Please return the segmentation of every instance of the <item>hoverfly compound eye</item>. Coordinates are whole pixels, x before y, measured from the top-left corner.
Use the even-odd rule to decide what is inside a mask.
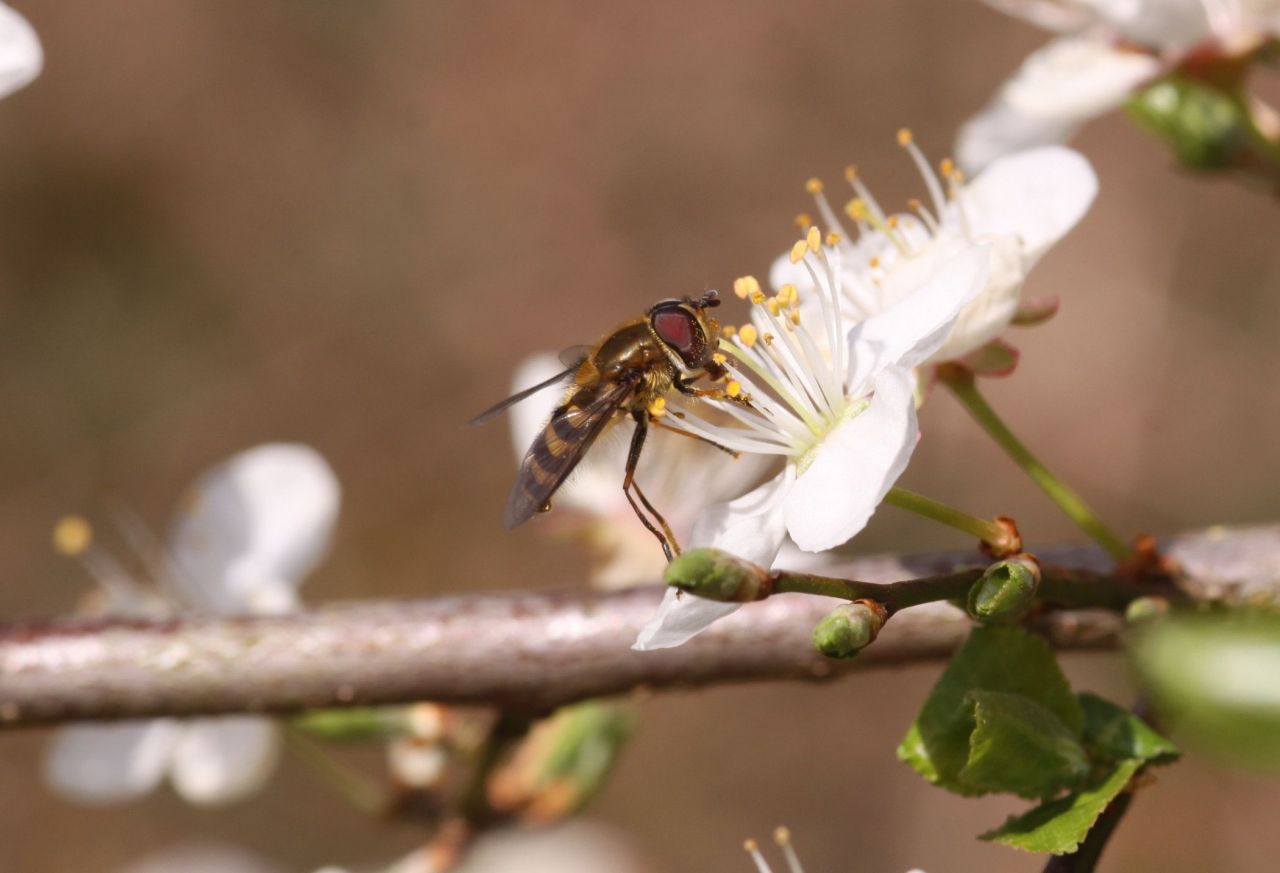
[[[701,327],[693,314],[682,306],[676,304],[653,307],[650,318],[652,327],[658,338],[676,352],[688,367],[700,366],[705,344]]]

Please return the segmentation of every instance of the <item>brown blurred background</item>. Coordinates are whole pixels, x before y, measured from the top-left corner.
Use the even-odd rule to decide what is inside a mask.
[[[507,391],[510,371],[527,352],[584,342],[661,296],[722,287],[746,271],[763,275],[807,201],[801,183],[856,161],[885,201],[900,202],[919,187],[893,136],[905,124],[934,157],[944,156],[958,126],[1044,35],[971,2],[944,0],[647,3],[214,2],[20,3],[46,45],[46,73],[0,107],[0,617],[65,613],[92,583],[48,547],[51,524],[64,512],[101,513],[107,497],[121,498],[161,531],[181,489],[206,466],[262,440],[307,441],[331,459],[345,490],[334,554],[304,589],[310,601],[581,583],[586,559],[530,526],[508,534],[498,522],[513,466],[505,428],[465,431],[460,423]],[[1102,193],[1085,223],[1032,274],[1030,293],[1061,293],[1065,309],[1051,325],[1025,334],[1018,378],[992,387],[995,402],[1049,462],[1129,532],[1280,519],[1277,459],[1280,289],[1276,202],[1223,182],[1189,179],[1120,116],[1092,125],[1076,144],[1096,163]],[[658,697],[645,705],[642,730],[596,812],[628,833],[661,872],[747,870],[740,840],[788,822],[811,871],[1035,871],[1040,861],[973,840],[1017,804],[961,800],[931,789],[894,759],[893,748],[937,672],[923,669],[815,688],[760,686]],[[416,833],[363,821],[292,763],[260,797],[230,809],[197,812],[164,793],[113,811],[80,810],[47,795],[37,775],[43,733],[0,734],[0,871],[111,870],[152,849],[195,839],[239,843],[296,870],[390,858],[413,845]],[[1191,757],[1141,796],[1113,847],[1108,870],[1273,870],[1279,787]],[[925,411],[926,436],[905,484],[985,514],[1015,513],[1033,544],[1078,536],[942,396]],[[962,545],[948,532],[886,507],[855,545],[860,552]],[[1118,657],[1070,658],[1077,682],[1123,699],[1130,695]]]

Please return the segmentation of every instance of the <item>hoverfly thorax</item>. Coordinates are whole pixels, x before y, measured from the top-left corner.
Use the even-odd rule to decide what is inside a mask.
[[[708,310],[719,305],[719,296],[714,290],[709,290],[696,300],[689,298],[663,300],[651,307],[647,314],[650,329],[669,354],[688,370],[704,369],[711,362],[716,346],[719,326]]]

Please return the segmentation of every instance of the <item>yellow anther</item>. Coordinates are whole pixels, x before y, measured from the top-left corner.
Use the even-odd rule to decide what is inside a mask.
[[[781,309],[781,305],[777,297],[773,297],[768,299],[765,304],[770,314],[774,316],[778,316]]]
[[[860,198],[856,198],[851,200],[846,204],[845,209],[846,213],[852,218],[859,221],[865,221],[869,219],[870,215],[869,209],[865,201]]]
[[[775,338],[771,333],[767,332],[763,334],[762,338],[766,346],[771,345]]]
[[[737,332],[736,326],[730,325],[724,325],[721,330],[722,335],[726,338],[732,338]]]
[[[808,229],[813,223],[813,221],[810,215],[802,212],[797,214],[793,220],[796,226],[800,228],[803,231]]]
[[[944,158],[939,165],[941,175],[945,178],[949,178],[954,173],[956,168],[954,161],[950,158]]]
[[[965,174],[958,168],[949,176],[952,182],[957,185],[962,185],[965,181]]]
[[[801,318],[799,310],[794,309],[789,312],[789,318],[791,323],[796,326],[799,326]]]
[[[907,202],[908,210],[918,212],[923,210],[923,204],[919,199],[915,198],[910,198]]]
[[[779,826],[774,831],[773,836],[775,843],[779,846],[785,846],[789,844],[791,840],[791,835],[789,829],[784,826]]]
[[[745,324],[739,330],[738,335],[742,345],[749,348],[754,345],[758,337],[758,332],[755,326],[751,324]]]
[[[796,287],[793,283],[787,283],[782,285],[778,292],[779,299],[786,305],[794,305],[798,298],[798,291]]]
[[[650,416],[657,418],[666,414],[666,401],[664,397],[659,396],[649,404],[648,409]]]
[[[748,839],[743,842],[743,847],[746,852],[751,853],[757,852],[759,847],[757,841],[753,839]]]
[[[816,254],[820,251],[822,243],[822,234],[816,226],[809,227],[806,239],[807,246],[812,253]]]
[[[847,181],[851,183],[857,179],[858,175],[858,171],[856,166],[851,164],[846,167],[844,171],[844,176]]]
[[[897,216],[889,216],[886,221],[886,226],[891,229],[896,229],[899,224],[899,220]]]
[[[873,269],[878,269],[881,264],[879,257],[874,256],[869,259],[869,267]]]
[[[726,355],[719,352],[717,352],[712,355],[713,362],[720,365],[723,365],[727,363],[728,359]]]
[[[733,286],[734,292],[740,299],[746,299],[760,293],[760,286],[758,280],[753,276],[747,275],[734,280]]]
[[[764,304],[766,300],[766,295],[760,290],[756,290],[751,296],[751,302],[756,305]]]
[[[727,395],[731,397],[738,397],[741,393],[741,386],[740,382],[736,380],[733,380],[728,382],[724,390]]]
[[[797,241],[793,246],[790,253],[790,262],[794,264],[798,263],[804,259],[807,249],[807,241],[803,239]]]
[[[905,147],[909,145],[913,142],[913,134],[911,130],[907,128],[901,128],[897,134],[897,141],[900,146]]]
[[[93,534],[91,526],[88,521],[79,516],[68,516],[59,520],[54,527],[53,536],[53,544],[56,551],[63,555],[73,557],[84,553],[92,543]]]
[[[814,177],[807,180],[805,184],[806,192],[812,195],[817,195],[823,191],[823,184],[820,179]]]
[[[827,234],[825,241],[827,246],[832,247],[836,246],[841,240],[841,236],[836,231],[832,231]]]

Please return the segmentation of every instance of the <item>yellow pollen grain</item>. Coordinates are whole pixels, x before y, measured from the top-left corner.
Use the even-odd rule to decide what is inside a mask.
[[[832,231],[827,234],[825,241],[826,245],[830,247],[834,247],[841,241],[841,237],[839,233]]]
[[[753,839],[748,839],[744,841],[743,846],[744,850],[749,853],[754,853],[758,851],[759,847],[757,841]]]
[[[778,316],[781,310],[781,305],[777,297],[767,299],[765,305],[770,314],[774,316]]]
[[[881,263],[880,258],[874,256],[869,259],[869,264],[870,268],[875,269],[879,268]]]
[[[728,359],[726,355],[717,351],[716,353],[713,353],[712,358],[713,362],[720,365],[724,365]]]
[[[53,544],[56,551],[62,555],[74,557],[84,553],[92,543],[93,534],[91,524],[81,516],[68,516],[59,520],[56,524],[53,531]]]
[[[886,221],[886,226],[891,229],[896,229],[899,224],[899,220],[897,216],[889,216]]]
[[[816,254],[820,251],[822,243],[822,234],[816,226],[809,228],[806,239],[807,246],[812,253]]]
[[[664,397],[657,397],[648,405],[648,411],[651,416],[657,418],[666,414],[666,401]]]
[[[728,382],[725,388],[725,393],[731,397],[736,397],[740,395],[741,391],[741,384],[736,379]]]
[[[758,280],[753,276],[747,275],[734,280],[733,286],[734,292],[740,299],[745,299],[751,297],[760,292],[760,286]]]
[[[792,247],[789,258],[791,263],[798,263],[804,259],[807,249],[807,241],[803,239],[797,241]]]
[[[802,212],[797,214],[793,220],[794,224],[802,230],[806,230],[814,223],[810,215]]]
[[[905,147],[909,145],[913,142],[913,132],[908,128],[901,128],[897,134],[897,141],[900,146]]]
[[[761,290],[756,290],[751,296],[751,302],[756,305],[765,304],[766,296]]]
[[[784,826],[779,826],[774,831],[773,836],[775,843],[779,846],[785,846],[789,844],[791,840],[791,835],[789,829]]]
[[[855,198],[847,203],[845,207],[846,213],[852,218],[859,221],[867,221],[870,215],[869,209],[865,201],[860,198]]]
[[[823,184],[820,179],[813,177],[806,181],[805,186],[806,192],[812,195],[817,195],[823,191]]]
[[[796,326],[800,325],[801,316],[799,310],[791,310],[788,316],[792,324]]]
[[[751,324],[745,324],[739,330],[738,335],[741,342],[744,346],[749,348],[753,346],[758,338],[758,332],[756,327]]]
[[[846,167],[844,171],[845,180],[851,183],[857,179],[858,175],[858,171],[856,166],[851,164]]]
[[[766,346],[771,345],[775,338],[771,333],[767,332],[763,334],[762,338]]]
[[[949,177],[955,172],[955,162],[950,158],[944,158],[939,165],[940,174],[944,177]]]

